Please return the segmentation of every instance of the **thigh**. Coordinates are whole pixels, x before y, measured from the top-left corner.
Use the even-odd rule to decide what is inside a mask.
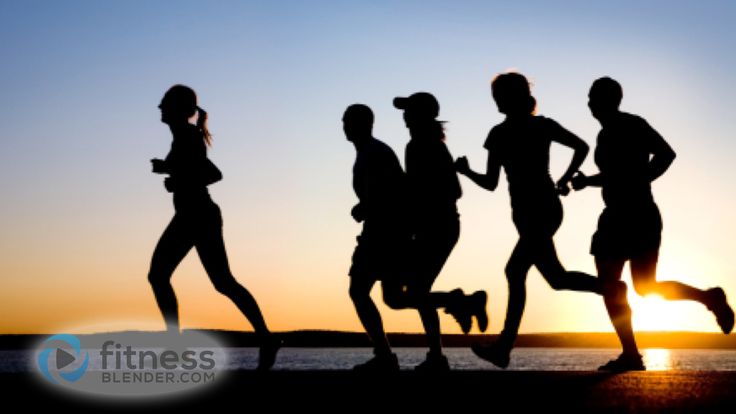
[[[232,278],[230,270],[222,233],[222,223],[218,212],[209,212],[207,216],[202,218],[196,233],[195,247],[205,270],[214,283]]]
[[[630,265],[632,280],[635,284],[640,284],[649,285],[656,282],[656,271],[658,259],[658,249],[652,249],[635,256],[630,259]]]
[[[548,280],[565,272],[564,268],[560,262],[556,252],[556,248],[552,239],[540,239],[535,245],[536,251],[534,257],[534,263],[537,268],[545,279]]]
[[[506,266],[506,275],[509,280],[525,280],[526,276],[534,261],[536,246],[535,240],[521,237],[515,246],[509,259]]]
[[[152,257],[150,273],[152,277],[161,277],[168,278],[194,245],[194,241],[191,235],[191,229],[187,228],[186,222],[177,216],[174,216],[160,238],[157,244]]]
[[[412,243],[411,256],[411,285],[413,289],[430,291],[432,285],[440,273],[456,244],[459,238],[459,221],[454,220],[437,227],[427,229],[417,232]]]
[[[364,277],[360,277],[352,276],[350,279],[349,291],[351,296],[369,296],[371,291],[373,287],[377,281],[375,278]]]

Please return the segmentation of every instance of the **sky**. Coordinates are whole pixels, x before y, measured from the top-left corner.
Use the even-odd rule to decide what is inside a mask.
[[[454,156],[467,155],[473,168],[483,169],[486,153],[482,146],[489,129],[504,119],[491,100],[489,84],[495,74],[514,69],[530,77],[540,114],[551,117],[594,147],[599,126],[586,107],[588,86],[599,76],[612,76],[624,86],[623,110],[643,116],[679,154],[669,171],[652,185],[665,222],[658,278],[679,280],[703,288],[719,285],[736,298],[734,251],[736,188],[733,100],[736,95],[735,6],[732,2],[636,1],[603,2],[387,1],[357,2],[307,1],[30,1],[0,0],[0,89],[3,100],[0,115],[0,333],[50,333],[64,330],[164,328],[146,275],[155,243],[173,214],[171,195],[163,188],[162,177],[151,173],[149,159],[165,157],[172,139],[156,108],[167,88],[180,82],[197,90],[200,105],[208,111],[214,143],[208,154],[224,173],[224,180],[209,189],[223,211],[225,240],[234,276],[255,295],[273,331],[305,329],[362,330],[347,293],[350,259],[360,227],[348,214],[357,200],[350,184],[355,151],[342,133],[341,116],[348,104],[365,103],[376,112],[374,135],[392,147],[402,161],[408,134],[391,99],[420,91],[432,92],[441,104],[440,119],[447,121],[447,145]],[[464,194],[458,205],[462,227],[460,239],[435,285],[437,289],[487,290],[492,333],[501,329],[507,296],[503,267],[516,241],[505,182],[492,194],[461,178]],[[552,291],[534,269],[528,274],[528,301],[521,332],[612,331],[602,300],[591,294]],[[252,329],[234,305],[215,291],[193,251],[173,276],[184,328]],[[599,190],[587,190],[564,198],[565,219],[555,238],[561,262],[569,269],[595,272],[589,246],[602,205]],[[636,329],[717,332],[716,319],[699,304],[632,297]],[[380,304],[387,331],[421,332],[416,311],[393,311]],[[558,178],[570,160],[571,151],[553,146],[551,172]],[[460,332],[453,320],[442,314],[443,332]],[[592,174],[597,170],[590,156],[581,169]],[[379,287],[373,297],[380,303]]]

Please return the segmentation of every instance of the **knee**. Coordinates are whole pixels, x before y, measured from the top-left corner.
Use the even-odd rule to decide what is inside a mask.
[[[351,285],[349,289],[349,295],[351,299],[354,303],[360,303],[370,298],[369,291],[366,290],[353,285]]]
[[[634,281],[633,286],[635,291],[641,296],[645,296],[656,292],[657,288],[656,282],[650,281]]]
[[[406,308],[405,304],[400,295],[394,292],[389,293],[384,291],[383,296],[384,303],[390,308],[394,310],[398,310]]]
[[[404,287],[403,285],[393,284],[388,285],[384,284],[383,287],[383,299],[385,304],[390,308],[394,310],[399,310],[408,308],[413,306],[416,307],[417,292],[413,289]]]
[[[229,277],[225,277],[213,283],[215,290],[224,295],[229,295],[238,289],[243,289],[241,285],[236,281],[232,275],[229,275]]]
[[[151,285],[155,290],[161,287],[170,286],[170,274],[166,274],[166,272],[155,271],[154,269],[151,269],[148,274],[148,280]]]
[[[550,276],[546,279],[550,287],[554,290],[565,290],[568,286],[564,277],[560,274],[557,273]]]
[[[525,276],[522,270],[512,265],[507,265],[505,269],[505,273],[508,284],[510,289],[523,286],[525,282]]]

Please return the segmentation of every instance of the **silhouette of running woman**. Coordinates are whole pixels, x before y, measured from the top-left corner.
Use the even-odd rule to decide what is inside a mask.
[[[211,136],[206,125],[207,113],[198,106],[195,92],[187,86],[175,85],[168,90],[160,103],[161,121],[169,126],[173,136],[171,150],[165,159],[151,159],[153,173],[169,175],[165,180],[165,188],[173,194],[175,215],[162,235],[154,251],[148,277],[169,332],[179,332],[179,320],[177,300],[170,281],[175,269],[192,248],[196,248],[199,257],[216,290],[231,299],[253,326],[261,344],[260,348],[258,370],[268,370],[274,363],[280,342],[268,329],[257,303],[248,290],[238,283],[230,271],[222,234],[222,219],[219,207],[210,197],[207,186],[221,180],[222,176],[218,168],[206,156],[206,146],[211,144]],[[188,122],[196,113],[197,126]]]
[[[619,110],[623,94],[620,84],[611,78],[606,77],[596,80],[591,86],[588,104],[592,114],[603,126],[597,137],[595,161],[600,173],[589,177],[579,172],[572,180],[573,188],[580,190],[588,186],[601,187],[605,207],[599,219],[597,230],[593,237],[591,251],[595,258],[599,278],[607,285],[621,279],[624,265],[629,261],[634,290],[641,295],[656,293],[669,300],[693,300],[701,303],[714,313],[723,332],[730,333],[734,324],[734,314],[727,302],[724,291],[718,287],[706,290],[701,290],[679,282],[656,280],[656,269],[661,239],[662,220],[651,190],[651,183],[667,170],[675,158],[675,153],[659,133],[642,118]],[[598,369],[609,371],[645,370],[636,344],[631,323],[631,312],[624,289],[605,289],[604,299],[610,317],[623,348],[623,354]]]
[[[406,147],[405,159],[409,199],[409,206],[413,237],[411,255],[410,279],[406,291],[409,299],[418,309],[427,337],[429,349],[426,360],[415,368],[419,370],[444,371],[449,370],[448,360],[442,353],[440,325],[437,309],[442,307],[456,318],[464,333],[469,333],[474,315],[480,331],[486,331],[488,323],[486,308],[487,297],[485,292],[478,291],[467,297],[460,288],[449,292],[431,292],[431,288],[458,240],[460,232],[459,216],[456,204],[462,193],[452,157],[445,143],[443,123],[437,120],[440,108],[437,100],[431,93],[419,92],[407,97],[394,98],[394,107],[403,110],[403,117],[411,138]]]
[[[484,146],[488,150],[487,169],[484,175],[471,170],[466,157],[459,158],[456,163],[457,169],[481,187],[493,192],[497,187],[502,166],[505,171],[508,181],[514,223],[520,237],[505,268],[509,289],[506,317],[504,327],[497,341],[486,345],[476,344],[472,346],[473,351],[480,357],[502,368],[508,366],[513,345],[517,335],[526,300],[525,283],[528,271],[534,265],[554,290],[571,290],[601,293],[601,286],[595,277],[580,272],[566,271],[558,259],[553,238],[562,221],[563,211],[558,193],[567,194],[569,181],[585,159],[589,148],[586,143],[551,119],[541,116],[535,116],[536,100],[531,94],[528,81],[523,75],[516,73],[506,73],[497,76],[492,83],[492,94],[499,111],[507,116],[505,120],[491,129]],[[552,141],[574,149],[574,155],[566,171],[555,185],[549,173],[549,154]]]
[[[374,114],[367,105],[354,104],[346,108],[343,117],[343,130],[348,141],[352,142],[356,150],[356,158],[353,169],[353,188],[360,202],[352,208],[351,214],[355,221],[364,224],[352,257],[349,293],[359,318],[374,346],[374,357],[366,362],[355,366],[354,370],[369,371],[399,371],[398,359],[391,349],[384,330],[381,316],[369,293],[377,281],[381,281],[384,299],[386,303],[402,295],[403,285],[402,278],[406,277],[406,254],[411,236],[408,229],[405,193],[406,187],[404,172],[393,150],[387,145],[372,136]]]

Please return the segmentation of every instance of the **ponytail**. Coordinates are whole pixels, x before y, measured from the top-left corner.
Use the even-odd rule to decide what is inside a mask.
[[[212,136],[207,127],[207,113],[201,107],[197,106],[197,126],[201,131],[205,142],[207,146],[212,146]]]

